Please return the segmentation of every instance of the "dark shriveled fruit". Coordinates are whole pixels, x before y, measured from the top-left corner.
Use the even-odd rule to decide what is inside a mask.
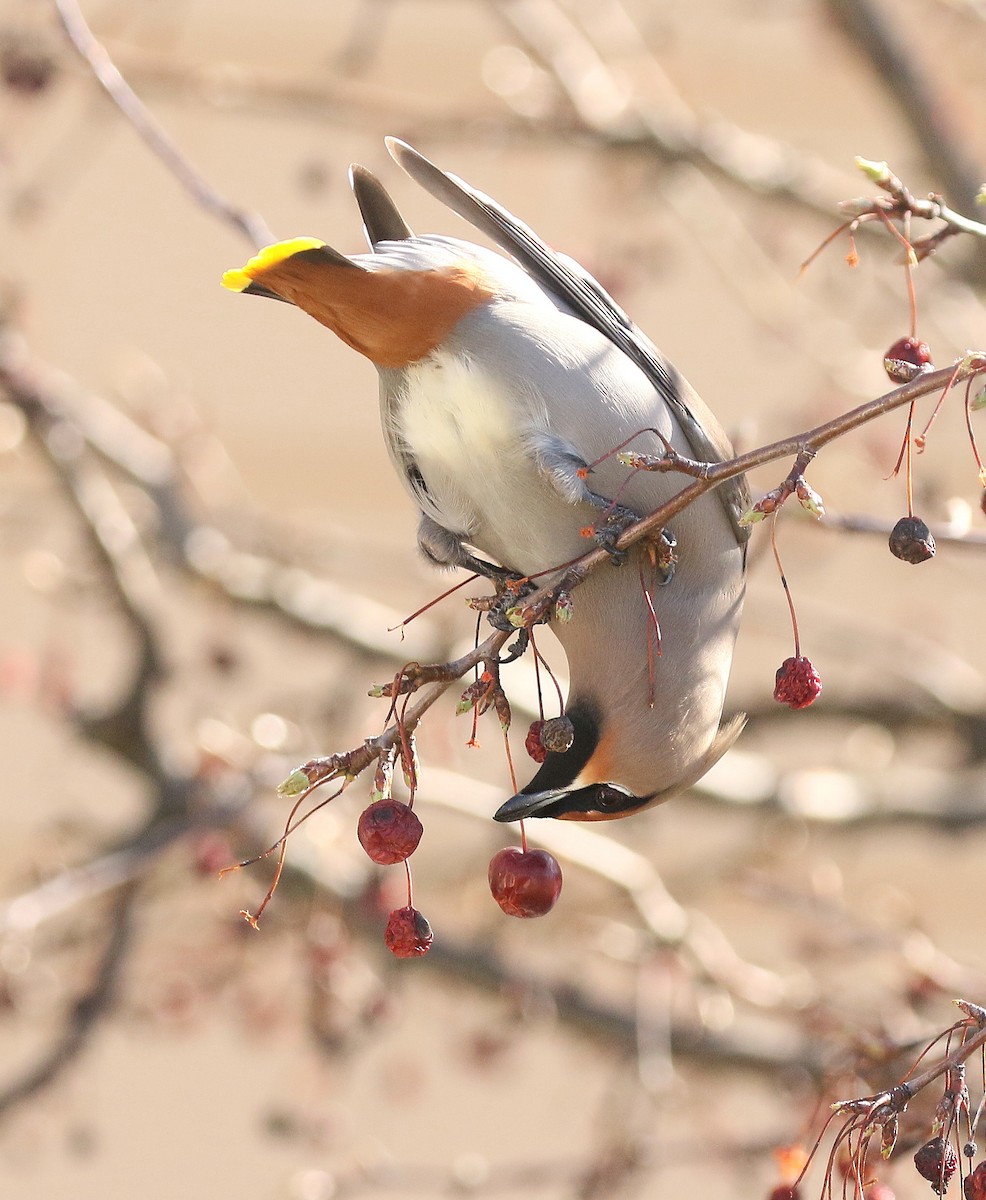
[[[360,816],[357,833],[360,842],[369,857],[375,862],[382,865],[392,865],[406,860],[417,847],[423,832],[421,822],[409,806],[397,801],[384,799],[369,805]]]
[[[932,1190],[939,1195],[943,1195],[957,1166],[957,1156],[951,1144],[939,1136],[930,1140],[920,1147],[914,1156],[915,1167],[920,1175],[931,1183]]]
[[[979,1164],[966,1178],[963,1184],[963,1193],[966,1200],[986,1200],[986,1161]]]
[[[918,517],[908,516],[900,519],[895,525],[889,537],[889,548],[894,556],[910,564],[917,564],[927,561],[935,555],[936,547],[934,538],[925,522]]]
[[[432,930],[426,918],[417,910],[409,905],[391,912],[384,936],[385,944],[397,958],[410,958],[424,956],[428,951],[433,939]]]
[[[505,914],[521,918],[531,918],[546,914],[556,903],[562,887],[562,873],[557,861],[549,852],[539,849],[524,851],[517,847],[508,847],[495,854],[489,865],[489,884],[493,896]]]

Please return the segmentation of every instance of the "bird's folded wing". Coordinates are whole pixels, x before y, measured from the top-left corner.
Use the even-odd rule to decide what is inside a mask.
[[[525,224],[493,200],[440,168],[400,139],[387,138],[388,150],[404,171],[432,195],[490,238],[498,247],[517,261],[543,288],[616,345],[643,371],[673,412],[686,437],[693,455],[702,462],[723,462],[734,456],[732,448],[716,417],[690,388],[685,399],[677,372],[591,275],[575,262],[555,253]],[[722,484],[717,491],[741,543],[747,540],[750,530],[737,522],[751,504],[747,480],[741,475]]]

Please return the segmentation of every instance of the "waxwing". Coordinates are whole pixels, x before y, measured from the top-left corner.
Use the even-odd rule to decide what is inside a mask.
[[[344,256],[316,238],[297,238],[263,249],[242,268],[225,273],[224,287],[294,303],[374,363],[379,371],[382,428],[393,464],[421,512],[418,543],[431,560],[497,577],[504,571],[549,582],[552,570],[586,553],[585,527],[598,527],[604,544],[635,516],[650,513],[690,482],[682,474],[633,472],[611,452],[632,437],[631,449],[660,456],[667,443],[694,460],[721,462],[733,455],[729,441],[709,408],[584,268],[553,251],[507,210],[392,137],[389,152],[409,176],[489,238],[504,254],[456,238],[413,234],[378,179],[356,166],[350,176],[372,253]],[[741,477],[703,495],[680,513],[661,538],[597,568],[572,594],[572,619],[551,624],[569,659],[570,687],[566,709],[575,737],[566,752],[549,751],[531,782],[496,811],[501,822],[532,816],[595,820],[624,816],[666,799],[697,781],[737,739],[743,719],[721,725],[724,697],[744,595],[746,530],[737,522],[750,503]]]

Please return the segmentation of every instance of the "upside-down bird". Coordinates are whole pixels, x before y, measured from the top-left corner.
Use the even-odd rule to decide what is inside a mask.
[[[613,452],[625,442],[641,453],[664,454],[669,446],[696,461],[722,462],[733,452],[716,418],[683,378],[582,267],[552,250],[507,210],[392,137],[389,152],[408,175],[497,245],[503,254],[454,237],[413,234],[382,184],[363,167],[349,173],[371,253],[346,256],[315,238],[297,238],[268,247],[222,279],[228,289],[287,301],[302,309],[375,364],[379,373],[382,428],[395,468],[420,510],[419,545],[431,561],[491,575],[550,578],[552,570],[586,553],[585,527],[597,527],[614,560],[590,573],[573,593],[571,620],[552,624],[569,660],[570,686],[566,709],[575,737],[565,752],[550,751],[529,783],[494,814],[501,822],[534,816],[594,820],[625,816],[675,795],[701,778],[737,738],[743,721],[720,722],[744,593],[746,532],[737,520],[750,501],[742,476],[696,498],[657,539],[633,546],[625,563],[611,543],[625,523],[655,510],[684,487],[681,474],[631,471]]]

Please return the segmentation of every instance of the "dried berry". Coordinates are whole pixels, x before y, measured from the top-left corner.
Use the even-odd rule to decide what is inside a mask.
[[[778,669],[775,678],[774,699],[794,709],[799,709],[812,705],[822,691],[822,685],[820,677],[807,657],[800,656],[787,658]]]
[[[920,371],[933,365],[928,344],[913,337],[904,337],[893,343],[886,353],[884,359],[885,370],[892,381],[900,384],[910,382]]]
[[[964,1180],[963,1189],[965,1200],[986,1200],[986,1160],[977,1166]]]
[[[549,852],[539,849],[524,851],[517,847],[507,847],[495,854],[489,865],[489,883],[493,897],[507,915],[525,918],[537,917],[545,914],[555,905],[562,887],[562,873],[557,861]]]
[[[525,747],[528,754],[535,762],[540,763],[544,761],[547,755],[547,750],[541,740],[541,732],[545,724],[544,720],[535,720],[531,725],[525,740]]]
[[[540,740],[542,745],[546,750],[558,753],[566,753],[574,741],[574,727],[570,718],[562,714],[561,716],[547,720],[543,723],[540,733]]]
[[[375,863],[389,865],[405,861],[417,847],[423,832],[422,824],[410,807],[398,801],[384,799],[369,805],[360,816],[357,832],[359,840],[367,854]]]
[[[427,920],[418,910],[409,905],[391,912],[384,936],[385,943],[390,951],[398,958],[410,958],[423,956],[428,952],[433,938],[432,930]]]
[[[939,1136],[930,1140],[918,1149],[914,1156],[915,1167],[920,1175],[931,1183],[932,1190],[939,1195],[943,1195],[957,1166],[957,1156],[951,1145]]]
[[[917,564],[928,560],[934,556],[936,549],[934,538],[925,522],[917,517],[909,516],[899,519],[890,534],[889,546],[893,555],[899,559],[912,564]]]

